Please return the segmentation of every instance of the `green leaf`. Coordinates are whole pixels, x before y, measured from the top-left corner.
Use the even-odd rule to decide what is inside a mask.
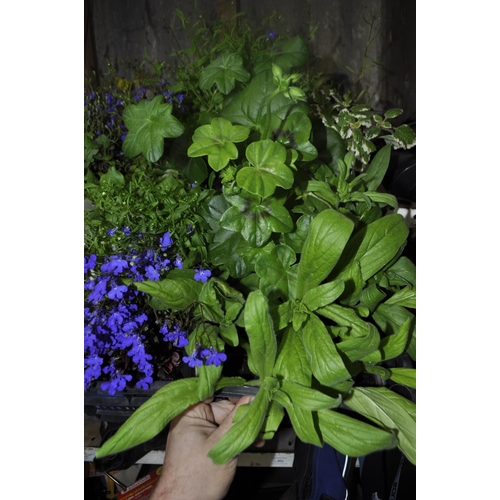
[[[416,369],[412,368],[396,367],[394,368],[390,368],[390,379],[398,384],[402,384],[411,388],[416,389]]]
[[[403,217],[398,214],[390,214],[369,224],[356,233],[349,241],[346,246],[341,258],[333,272],[333,276],[348,281],[355,271],[356,266],[360,266],[362,279],[366,281],[391,261],[395,257],[407,238],[409,231]]]
[[[358,315],[354,309],[336,304],[331,304],[324,307],[317,309],[316,313],[334,321],[337,325],[348,327],[349,336],[358,337],[362,337],[366,336],[368,328],[368,324],[362,319]]]
[[[311,359],[311,366],[313,374],[323,385],[331,387],[350,378],[351,376],[344,363],[324,324],[315,314],[311,314],[305,324],[303,330],[303,340],[305,348]]]
[[[397,441],[395,437],[392,433],[363,422],[333,410],[319,410],[318,415],[319,427],[324,441],[335,449],[348,456],[354,457],[366,455],[373,452],[396,447]]]
[[[397,292],[384,303],[388,304],[397,304],[409,308],[416,309],[416,287],[413,286],[409,287],[405,287],[401,289]]]
[[[291,247],[296,253],[300,253],[302,249],[308,233],[310,224],[313,218],[311,215],[301,215],[297,220],[295,226],[296,226],[295,231],[288,233],[284,234],[283,237],[284,243]]]
[[[302,300],[303,304],[311,311],[312,311],[330,304],[336,300],[342,293],[345,287],[343,280],[336,280],[331,282],[321,285],[308,291],[304,296]]]
[[[260,290],[252,292],[248,295],[245,307],[244,316],[245,328],[248,335],[253,363],[255,367],[258,376],[263,379],[272,374],[273,369],[276,357],[277,346],[273,323],[272,319],[269,313],[269,308],[267,300]]]
[[[245,89],[238,93],[224,108],[221,113],[221,116],[231,121],[232,123],[254,128],[262,133],[269,113],[270,113],[275,125],[279,126],[279,123],[286,118],[292,108],[296,111],[301,111],[307,114],[309,110],[307,103],[299,103],[295,104],[281,93],[276,95],[276,86],[273,80],[272,71],[269,69],[258,74],[253,78]]]
[[[216,444],[209,452],[208,456],[213,460],[214,464],[219,465],[225,463],[237,455],[253,443],[257,437],[263,424],[269,406],[270,398],[270,389],[264,381],[253,402],[249,404],[246,412],[228,431]]]
[[[307,114],[303,112],[292,112],[286,119],[277,129],[273,130],[273,136],[275,136],[277,141],[288,148],[292,148],[301,153],[301,159],[304,161],[312,161],[318,156],[318,152],[314,145],[309,141],[311,133],[312,125],[310,120]]]
[[[298,438],[305,443],[310,443],[316,446],[322,446],[323,442],[314,421],[313,413],[298,406],[292,405],[285,406],[294,430]]]
[[[367,328],[366,332],[363,336],[359,336],[352,338],[347,338],[336,345],[338,350],[345,354],[350,361],[353,362],[357,361],[374,352],[379,348],[381,342],[380,339],[380,335],[377,329],[374,325],[367,323]]]
[[[411,326],[412,324],[412,319],[408,318],[401,326],[396,334],[382,338],[380,342],[379,349],[362,358],[362,361],[367,362],[377,362],[395,358],[404,352],[408,344]]]
[[[269,239],[273,231],[276,232],[290,232],[293,228],[293,222],[287,209],[281,205],[279,201],[273,198],[261,201],[257,199],[248,198],[244,198],[237,196],[232,196],[227,199],[233,206],[225,212],[221,219],[220,224],[223,228],[240,233],[243,237],[251,246],[258,247],[262,247]]]
[[[215,291],[215,283],[211,280],[207,280],[202,286],[201,290],[198,297],[198,304],[197,308],[206,320],[216,323],[220,323],[224,317],[224,313]]]
[[[285,301],[289,296],[289,270],[291,265],[295,262],[296,258],[295,252],[286,244],[276,245],[270,252],[260,256],[256,262],[255,269],[257,275],[261,278],[259,287],[265,295],[269,295],[273,291],[277,291]]]
[[[123,144],[123,150],[125,154],[130,157],[134,157],[141,153],[151,162],[155,162],[159,160],[163,154],[164,150],[164,138],[176,138],[183,134],[184,130],[184,126],[172,114],[172,104],[163,102],[163,96],[157,96],[151,100],[142,100],[136,105],[128,105],[123,112],[123,119],[128,131],[127,135]]]
[[[292,170],[285,165],[286,157],[286,149],[280,144],[268,139],[260,141],[253,142],[246,148],[246,156],[249,161],[251,166],[245,167],[239,170],[236,176],[236,183],[242,188],[252,193],[260,196],[266,198],[273,194],[278,185],[288,190],[292,187],[294,178]]]
[[[246,82],[250,78],[250,74],[243,68],[243,60],[238,54],[230,53],[224,53],[206,67],[201,72],[199,83],[201,90],[209,90],[215,84],[221,93],[227,95],[235,86],[235,81]]]
[[[405,124],[395,128],[392,136],[386,136],[382,137],[388,144],[396,148],[400,148],[409,149],[415,145],[415,132],[407,125]]]
[[[160,281],[151,281],[135,282],[134,284],[140,292],[144,292],[153,297],[157,297],[161,302],[165,309],[171,309],[175,311],[182,311],[194,303],[197,299],[202,287],[201,283],[192,279],[184,278],[174,279],[166,278]]]
[[[199,380],[195,378],[187,378],[168,383],[138,408],[110,439],[105,442],[96,452],[96,457],[100,458],[108,455],[115,454],[150,440],[162,431],[171,420],[187,408],[199,401],[197,391]]]
[[[202,125],[196,129],[192,138],[193,144],[188,148],[187,155],[190,157],[208,156],[208,162],[213,170],[219,171],[227,165],[230,160],[238,158],[238,151],[234,143],[244,142],[248,137],[250,129],[244,126],[238,125],[234,125],[229,121],[224,118],[213,118],[210,125]]]
[[[305,386],[310,386],[312,377],[311,364],[309,360],[304,354],[304,348],[302,332],[295,332],[291,326],[285,329],[282,336],[276,361],[273,372],[273,376],[295,382]]]
[[[377,284],[373,283],[364,288],[362,292],[360,298],[360,303],[368,308],[371,313],[375,310],[378,305],[386,298],[386,294],[378,288]]]
[[[219,266],[225,266],[233,278],[241,278],[248,275],[250,269],[241,255],[250,248],[249,244],[242,236],[239,232],[227,230],[219,230],[215,236],[213,242],[209,247],[209,256],[214,265]]]
[[[376,191],[382,182],[389,166],[391,154],[391,146],[387,144],[378,151],[373,158],[365,174],[364,180],[368,191]]]
[[[398,442],[398,447],[413,464],[416,464],[416,423],[415,418],[416,408],[415,404],[408,400],[384,387],[372,388],[374,387],[358,387],[351,390],[344,402],[348,407],[374,422],[386,428],[395,432]]]
[[[341,255],[354,227],[354,223],[349,219],[333,209],[327,209],[316,216],[312,221],[309,228],[309,233],[304,244],[298,268],[297,283],[297,297],[302,298],[306,292],[320,284],[329,274],[337,262]]]
[[[237,346],[239,343],[239,339],[237,330],[234,324],[225,325],[221,324],[220,327],[220,335],[223,340],[229,345],[233,347]]]
[[[107,185],[121,188],[125,187],[125,179],[122,173],[120,172],[113,166],[109,168],[107,172],[100,177],[100,185],[105,186]]]
[[[404,286],[408,284],[416,285],[416,269],[415,264],[406,257],[402,256],[385,272],[387,276],[391,285],[397,285]]]
[[[283,407],[280,403],[275,400],[271,400],[269,407],[259,434],[259,439],[265,439],[267,440],[272,439],[275,434],[278,430],[281,423],[284,417]]]
[[[311,388],[291,381],[283,380],[281,390],[287,394],[293,404],[303,409],[311,411],[338,407],[342,400],[341,396],[333,398],[317,390]]]
[[[291,39],[280,41],[274,44],[265,52],[258,57],[254,65],[254,72],[259,73],[270,68],[273,63],[280,68],[283,73],[287,73],[293,68],[298,68],[304,65],[307,61],[309,57],[309,50],[307,44],[299,35]]]

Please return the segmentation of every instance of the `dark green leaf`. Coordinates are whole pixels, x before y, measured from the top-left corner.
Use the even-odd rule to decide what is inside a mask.
[[[263,255],[258,259],[255,266],[255,270],[257,274],[261,279],[260,284],[260,288],[264,294],[268,295],[273,291],[278,291],[285,301],[289,295],[289,270],[291,265],[295,262],[296,258],[295,252],[289,246],[283,245],[276,245],[270,252]]]
[[[127,135],[123,144],[123,150],[126,155],[130,157],[134,157],[141,153],[151,162],[155,162],[159,160],[163,154],[164,150],[164,138],[175,138],[180,136],[184,131],[184,127],[179,120],[172,116],[172,104],[162,102],[164,96],[160,95],[150,100],[142,100],[136,105],[128,105],[123,112],[123,119],[128,131]]]
[[[386,145],[377,152],[366,171],[364,180],[367,187],[368,191],[376,191],[382,182],[388,169],[392,149],[390,145]]]
[[[344,249],[354,227],[354,223],[349,219],[333,209],[328,209],[317,215],[312,221],[309,228],[309,233],[303,247],[298,269],[297,284],[297,297],[302,298],[306,292],[320,284],[326,278],[337,262]]]
[[[171,309],[175,311],[182,311],[194,303],[197,299],[202,287],[201,283],[194,280],[185,278],[173,279],[166,278],[160,281],[147,281],[134,283],[138,290],[144,292],[153,297],[157,297]]]

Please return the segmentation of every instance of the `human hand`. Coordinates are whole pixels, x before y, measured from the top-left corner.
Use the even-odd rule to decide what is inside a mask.
[[[237,456],[223,465],[215,465],[207,455],[210,450],[233,425],[232,421],[238,407],[251,402],[253,397],[243,396],[237,402],[225,400],[213,402],[213,397],[196,404],[187,409],[172,421],[169,430],[162,473],[150,500],[221,500],[227,493],[236,472]]]

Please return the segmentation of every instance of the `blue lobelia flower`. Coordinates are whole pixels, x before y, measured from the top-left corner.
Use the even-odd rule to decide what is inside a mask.
[[[206,362],[206,365],[215,365],[216,367],[220,366],[222,362],[226,361],[227,357],[225,353],[221,352],[217,352],[211,345],[209,349],[206,348],[202,349],[199,356],[205,358]]]
[[[172,245],[173,242],[170,236],[170,232],[166,232],[160,239],[161,251],[165,251],[168,247]]]
[[[202,366],[203,363],[201,359],[199,359],[198,354],[198,350],[196,350],[189,356],[185,356],[182,358],[184,362],[188,364],[191,368]]]
[[[201,266],[196,271],[194,277],[195,280],[198,281],[205,283],[211,275],[211,271],[207,269],[208,270],[204,270]]]

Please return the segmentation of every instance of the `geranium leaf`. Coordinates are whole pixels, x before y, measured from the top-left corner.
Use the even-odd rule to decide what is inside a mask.
[[[244,126],[238,125],[234,125],[229,121],[224,118],[213,118],[210,125],[202,125],[196,129],[192,138],[193,142],[186,152],[189,157],[208,156],[208,162],[213,170],[219,171],[227,165],[229,161],[238,157],[238,151],[234,143],[238,143],[247,139],[250,129]]]
[[[237,54],[231,53],[225,53],[220,56],[201,71],[199,82],[201,90],[209,90],[215,84],[221,93],[226,95],[235,87],[235,81],[246,82],[250,78],[250,74],[244,69],[242,57]]]
[[[127,135],[123,144],[123,150],[126,155],[130,157],[134,157],[141,153],[151,162],[155,162],[159,160],[163,154],[164,150],[164,138],[175,138],[180,136],[184,131],[184,127],[172,114],[172,104],[163,102],[163,96],[157,96],[151,100],[142,100],[136,105],[130,105],[126,107],[123,113],[123,119],[128,131]]]
[[[306,43],[299,35],[291,39],[280,41],[271,46],[269,50],[265,52],[258,57],[254,66],[254,71],[258,73],[271,68],[273,63],[276,65],[285,73],[289,72],[292,68],[297,68],[305,64],[309,56],[309,50]]]
[[[246,156],[252,166],[244,167],[238,171],[236,178],[237,184],[242,188],[252,193],[260,196],[266,198],[273,194],[277,186],[287,189],[291,188],[294,178],[292,170],[285,165],[286,157],[286,149],[280,144],[268,139],[260,141],[254,142],[249,145],[246,150]]]
[[[118,453],[150,440],[162,431],[169,422],[188,407],[198,402],[198,377],[179,380],[169,383],[163,387],[137,409],[112,437],[105,442],[96,452],[96,458]]]

